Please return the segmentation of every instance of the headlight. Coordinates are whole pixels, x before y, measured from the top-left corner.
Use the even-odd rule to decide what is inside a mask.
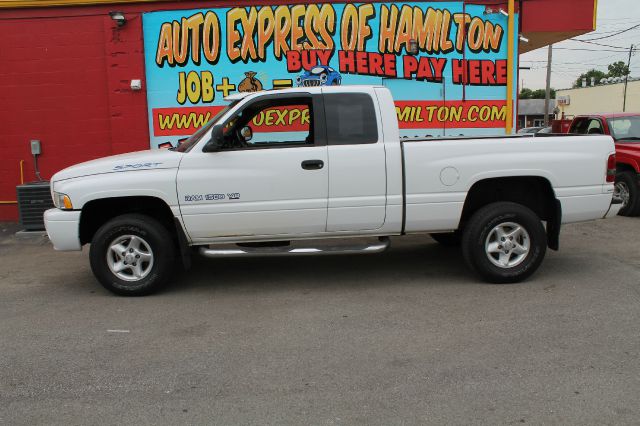
[[[68,195],[62,193],[54,192],[53,195],[53,202],[55,206],[56,207],[60,209],[67,210],[72,210],[73,206],[71,201]]]
[[[326,82],[328,79],[328,78],[327,74],[323,73],[324,74],[321,74],[320,78],[322,82]]]

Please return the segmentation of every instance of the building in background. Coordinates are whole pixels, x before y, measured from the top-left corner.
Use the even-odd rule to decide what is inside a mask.
[[[556,90],[556,102],[560,111],[560,115],[571,116],[596,113],[610,113],[623,112],[624,96],[624,92],[625,84],[623,79],[615,79],[613,83],[601,84],[590,86],[577,88]],[[636,112],[640,113],[640,78],[629,78],[626,95],[626,112]]]
[[[518,102],[518,120],[517,124],[519,129],[527,127],[542,127],[544,124],[544,111],[545,99],[520,99]],[[555,110],[555,100],[552,99],[549,103],[548,113],[549,123],[555,118],[554,108]]]
[[[0,220],[17,220],[16,185],[36,178],[29,141],[41,140],[40,171],[45,180],[57,171],[75,163],[117,153],[174,145],[194,130],[220,103],[220,98],[235,91],[323,83],[385,84],[400,99],[398,114],[406,135],[434,135],[495,133],[509,131],[504,107],[515,101],[517,77],[509,95],[506,80],[517,72],[517,54],[595,30],[596,0],[537,0],[515,1],[513,49],[508,49],[508,1],[495,0],[356,3],[330,2],[315,4],[292,0],[186,1],[115,0],[7,0],[0,2],[0,94],[2,161],[0,165]],[[329,68],[325,80],[313,74],[312,68],[319,64]],[[430,23],[407,32],[404,24]],[[515,61],[511,70],[504,68],[510,55]]]

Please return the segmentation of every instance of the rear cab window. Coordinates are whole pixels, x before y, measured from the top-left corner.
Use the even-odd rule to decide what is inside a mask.
[[[376,116],[376,112],[373,100],[369,94],[363,93],[329,93],[324,95],[324,108],[326,117],[327,139],[329,145],[373,144],[378,142],[378,121]]]

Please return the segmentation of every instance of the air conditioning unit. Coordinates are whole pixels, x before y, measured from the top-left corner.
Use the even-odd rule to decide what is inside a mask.
[[[43,215],[46,210],[54,207],[53,204],[50,191],[50,183],[46,181],[41,182],[32,182],[16,186],[19,215],[19,221],[21,226],[28,231],[36,231],[45,229]]]

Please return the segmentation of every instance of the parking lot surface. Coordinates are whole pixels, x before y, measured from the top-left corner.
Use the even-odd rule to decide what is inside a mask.
[[[441,247],[426,236],[392,239],[392,249],[382,255],[218,260],[196,259],[193,269],[160,294],[142,298],[117,298],[101,288],[90,272],[87,246],[82,253],[55,253],[45,238],[15,238],[15,227],[0,225],[0,424],[312,424],[316,425],[501,424],[637,424],[640,414],[640,219],[620,218],[564,227],[559,252],[549,252],[540,270],[526,283],[511,285],[484,285],[464,267],[459,250]]]

